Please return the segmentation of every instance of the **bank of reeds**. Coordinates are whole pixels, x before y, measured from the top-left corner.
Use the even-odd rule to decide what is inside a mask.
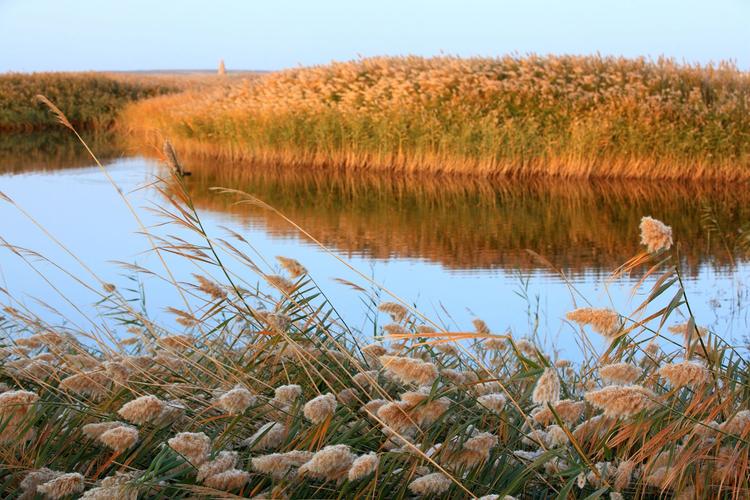
[[[57,128],[56,123],[44,106],[33,101],[34,95],[43,94],[54,100],[75,126],[81,129],[104,128],[109,127],[125,104],[137,100],[155,96],[176,90],[176,88],[159,82],[137,81],[133,80],[127,81],[95,73],[45,73],[23,74],[9,73],[0,75],[0,132],[25,132],[53,128]]]
[[[497,59],[441,57],[427,59],[418,57],[376,58],[278,72],[211,93],[196,92],[142,101],[124,111],[124,123],[144,133],[169,136],[183,151],[301,167],[337,165],[350,168],[442,172],[483,175],[536,175],[668,178],[673,179],[750,179],[750,76],[727,63],[714,66],[685,65],[662,59],[654,61],[593,56],[509,56]]]
[[[747,356],[698,324],[682,285],[679,233],[647,216],[641,223],[642,250],[613,274],[612,280],[642,267],[657,280],[639,307],[622,314],[594,305],[573,310],[563,320],[584,348],[580,360],[574,362],[545,353],[534,344],[534,332],[496,332],[479,319],[462,331],[447,330],[393,295],[376,305],[380,316],[371,333],[352,331],[325,298],[309,271],[296,261],[280,258],[274,266],[256,255],[239,232],[226,239],[208,236],[186,190],[165,190],[165,235],[143,227],[156,255],[176,254],[196,264],[196,275],[189,282],[173,276],[166,261],[153,275],[173,283],[183,300],[169,311],[177,320],[158,324],[124,290],[102,280],[80,260],[81,271],[71,275],[97,296],[100,315],[84,325],[52,323],[6,293],[0,332],[0,492],[31,498],[203,498],[231,497],[280,498],[510,498],[556,498],[748,497],[750,457],[750,384]],[[2,242],[34,270],[39,256]],[[262,207],[264,202],[241,192],[222,193]],[[588,336],[601,335],[608,348],[596,351]],[[373,284],[361,273],[357,294]]]

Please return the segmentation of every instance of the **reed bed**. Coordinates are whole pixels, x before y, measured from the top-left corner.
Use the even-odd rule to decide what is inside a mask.
[[[548,175],[574,177],[636,177],[666,179],[718,179],[727,181],[750,178],[750,76],[727,63],[711,66],[683,65],[663,58],[656,61],[593,56],[509,56],[497,59],[442,57],[382,57],[278,72],[211,92],[193,92],[147,100],[128,107],[123,114],[124,125],[146,135],[168,135],[182,151],[275,164],[322,167],[329,166],[409,172],[422,171],[485,175]]]
[[[126,103],[170,92],[175,92],[176,88],[159,82],[137,81],[126,81],[95,73],[48,73],[18,74],[11,73],[0,75],[0,133],[37,131],[57,127],[56,123],[43,105],[33,102],[34,95],[43,94],[53,99],[66,114],[71,122],[80,129],[106,128],[112,125],[118,113]]]
[[[7,293],[2,316],[0,371],[0,492],[30,498],[202,498],[233,497],[276,498],[542,498],[747,497],[750,441],[749,375],[747,357],[694,319],[682,283],[679,235],[660,221],[645,216],[641,223],[641,251],[612,274],[613,281],[641,268],[656,279],[641,305],[625,314],[585,302],[562,319],[584,350],[576,363],[538,349],[535,332],[497,332],[478,318],[463,331],[447,330],[385,289],[386,302],[371,296],[372,332],[350,330],[303,264],[280,256],[274,265],[253,253],[251,243],[234,231],[225,239],[205,234],[199,213],[178,176],[163,187],[165,234],[142,228],[158,256],[175,255],[195,263],[196,273],[189,281],[173,277],[167,263],[149,273],[174,284],[182,301],[168,310],[175,320],[157,324],[124,290],[99,278],[83,261],[76,279],[96,294],[101,314],[84,327],[71,323],[52,324]],[[223,190],[243,203],[274,209],[244,192]],[[38,255],[4,244],[34,269]],[[355,294],[377,285],[360,273],[359,284],[350,282]],[[607,348],[596,349],[589,337],[601,336]]]

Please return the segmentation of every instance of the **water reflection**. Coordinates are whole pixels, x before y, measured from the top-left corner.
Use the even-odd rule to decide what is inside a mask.
[[[89,166],[93,163],[90,155],[82,146],[79,140],[68,130],[61,127],[61,130],[21,133],[0,133],[0,174],[16,174],[37,171],[47,171]],[[82,136],[101,161],[106,162],[118,157],[124,153],[123,146],[114,132],[100,132],[96,133],[86,132]]]
[[[601,278],[638,251],[638,223],[646,213],[672,224],[690,276],[685,282],[692,309],[701,323],[730,338],[743,338],[749,325],[745,278],[750,267],[745,259],[733,269],[727,248],[702,229],[701,205],[711,205],[718,223],[731,237],[750,216],[750,189],[639,182],[499,181],[446,178],[395,177],[298,169],[271,169],[182,158],[193,174],[185,180],[211,236],[222,237],[224,225],[240,231],[262,258],[285,255],[305,263],[346,320],[364,329],[369,325],[360,295],[328,278],[358,279],[334,258],[302,240],[297,230],[272,212],[248,205],[234,206],[236,199],[209,191],[212,186],[225,186],[253,193],[288,216],[329,247],[349,256],[352,265],[415,304],[431,317],[455,329],[470,328],[472,317],[482,317],[498,332],[509,328],[521,336],[538,331],[551,341],[561,334],[560,349],[575,349],[561,318],[573,306],[569,286],[526,252],[526,248],[540,253],[571,276],[581,294],[598,306],[610,306],[627,313],[643,298],[630,299],[633,281],[622,280],[603,286]],[[111,263],[116,260],[160,269],[125,205],[80,145],[64,134],[0,140],[0,189],[41,221],[41,225],[63,239],[86,264],[118,287],[129,286],[131,277]],[[156,162],[137,156],[140,152],[101,138],[93,138],[92,148],[109,162],[109,173],[136,208],[164,202],[157,190],[149,189],[159,169]],[[92,297],[72,284],[59,297],[7,252],[0,254],[0,279],[23,296],[40,297],[75,316],[67,302],[89,304]],[[1,236],[15,244],[41,251],[56,262],[76,266],[8,203],[0,203]],[[180,298],[158,280],[148,280],[148,309],[157,315]],[[169,262],[179,279],[190,280],[195,269],[187,261],[175,257]],[[160,235],[171,231],[151,210],[141,210],[144,223]]]
[[[694,276],[704,263],[725,271],[735,254],[715,236],[712,241],[700,219],[705,209],[709,206],[720,227],[732,236],[750,219],[750,189],[745,186],[713,186],[647,181],[486,180],[463,178],[410,177],[352,172],[259,167],[231,164],[197,158],[183,159],[193,173],[186,184],[198,207],[232,215],[277,237],[299,237],[298,231],[272,212],[248,205],[236,206],[234,198],[218,195],[209,188],[220,186],[246,191],[272,205],[329,247],[347,255],[380,259],[393,258],[425,259],[453,270],[534,269],[544,266],[525,250],[537,251],[572,276],[586,272],[606,273],[640,250],[637,241],[638,224],[642,215],[651,215],[672,225],[677,239],[681,242],[687,272]],[[88,166],[92,164],[91,157],[68,130],[30,134],[0,134],[0,175]],[[154,156],[159,150],[124,141],[113,133],[86,136],[86,140],[103,162],[136,153]]]
[[[497,181],[445,178],[388,177],[380,175],[295,169],[259,169],[248,166],[231,166],[197,160],[187,161],[193,173],[186,183],[199,208],[234,213],[243,220],[278,236],[297,237],[297,231],[281,218],[262,208],[234,204],[235,198],[219,196],[209,189],[217,185],[250,192],[285,214],[325,244],[345,254],[379,258],[399,257],[428,259],[455,270],[509,268],[534,269],[541,265],[526,249],[537,251],[572,275],[592,271],[608,272],[638,252],[638,225],[642,215],[651,215],[671,224],[682,246],[686,267],[693,276],[707,262],[721,270],[730,265],[730,252],[710,238],[701,223],[702,207],[710,206],[722,228],[735,232],[750,216],[750,190],[653,182],[588,182],[555,180]]]

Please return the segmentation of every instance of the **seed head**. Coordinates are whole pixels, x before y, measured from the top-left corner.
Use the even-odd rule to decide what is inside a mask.
[[[459,448],[455,444],[449,445],[448,462],[453,466],[459,468],[466,468],[473,467],[488,460],[491,449],[497,445],[498,441],[497,436],[487,432],[482,432],[468,439]]]
[[[252,450],[259,450],[276,448],[282,444],[287,437],[288,431],[284,424],[277,422],[269,422],[264,425],[250,437],[244,440],[241,444],[250,446]]]
[[[679,363],[663,365],[659,370],[659,374],[668,380],[674,388],[691,387],[696,388],[710,381],[710,373],[706,366],[696,362],[687,361]]]
[[[281,265],[289,274],[292,278],[296,279],[306,274],[307,274],[307,269],[303,266],[297,260],[281,256],[277,256],[276,259]]]
[[[86,371],[70,376],[62,380],[59,385],[64,390],[78,394],[83,395],[100,398],[106,395],[111,382],[106,371]]]
[[[628,417],[645,410],[651,409],[657,406],[657,396],[652,392],[644,387],[637,385],[632,385],[628,386],[609,386],[599,390],[585,393],[585,400],[604,411],[604,415],[612,417]]]
[[[197,288],[201,291],[208,295],[215,300],[222,299],[226,297],[226,292],[222,288],[222,287],[213,281],[203,276],[196,274],[192,274],[198,282]]]
[[[532,399],[535,404],[555,403],[559,401],[560,395],[560,382],[557,374],[554,368],[548,367],[544,371],[538,380],[532,394]]]
[[[550,425],[546,430],[546,444],[551,448],[558,447],[566,445],[569,441],[567,433],[558,425]]]
[[[244,486],[248,481],[250,477],[250,473],[249,472],[236,469],[231,469],[211,476],[205,479],[202,483],[207,487],[219,490],[228,491],[236,490]]]
[[[641,243],[645,245],[650,253],[654,253],[663,250],[669,249],[673,245],[672,232],[672,228],[668,226],[656,219],[646,216],[641,219],[640,227],[641,235]]]
[[[357,385],[363,389],[367,388],[373,383],[377,384],[378,372],[374,370],[368,370],[370,371],[361,372],[354,375],[352,379]]]
[[[138,430],[130,426],[122,425],[107,430],[98,436],[99,441],[115,451],[122,452],[133,446],[139,440],[139,435]]]
[[[486,323],[482,320],[480,318],[476,318],[472,320],[472,323],[474,327],[476,332],[480,334],[490,334],[490,330]]]
[[[739,436],[745,436],[750,430],[750,410],[742,410],[733,415],[729,420],[721,424],[718,428],[723,432]]]
[[[379,358],[387,372],[388,372],[404,383],[414,383],[418,385],[431,385],[438,376],[438,370],[434,364],[417,359],[397,356],[384,355]]]
[[[92,439],[97,439],[105,432],[112,429],[126,425],[124,423],[116,421],[111,421],[109,422],[104,422],[87,424],[82,427],[82,432],[88,437]]]
[[[400,304],[393,302],[384,302],[379,305],[378,309],[382,312],[386,313],[390,315],[393,321],[400,322],[407,316],[408,312],[407,308]]]
[[[361,411],[369,415],[377,415],[380,408],[389,403],[387,400],[381,399],[376,399],[370,401],[364,405],[361,409]]]
[[[624,490],[629,486],[633,472],[637,463],[629,459],[621,462],[618,466],[615,474],[614,487],[615,489],[620,491]]]
[[[35,490],[51,500],[56,500],[66,496],[82,492],[85,489],[84,478],[80,473],[66,473],[58,476],[51,480],[40,485]]]
[[[501,414],[504,408],[506,403],[506,399],[504,395],[499,393],[492,393],[477,397],[477,402],[486,408],[497,414]]]
[[[19,498],[34,498],[37,491],[37,487],[42,484],[46,483],[63,474],[62,472],[55,471],[48,468],[42,468],[28,472],[20,484],[20,488],[25,493]]]
[[[192,347],[195,343],[195,338],[188,335],[170,335],[168,336],[164,336],[157,339],[157,344],[165,348],[176,351],[183,351]]]
[[[198,469],[197,477],[197,481],[202,482],[209,477],[226,471],[235,468],[239,459],[239,454],[234,451],[221,451],[215,459],[202,463]]]
[[[203,433],[195,433],[183,432],[176,435],[168,441],[169,446],[183,457],[194,466],[198,467],[204,463],[208,458],[211,447],[211,439]]]
[[[299,472],[300,476],[309,476],[329,480],[339,480],[346,476],[349,469],[353,463],[356,457],[347,445],[340,444],[327,446],[313,455],[312,459],[300,467]]]
[[[377,468],[379,464],[379,460],[377,454],[373,452],[360,456],[355,459],[350,468],[347,475],[349,481],[356,481],[365,477],[374,472]]]
[[[358,399],[358,394],[356,389],[350,388],[346,388],[342,390],[337,394],[337,399],[341,404],[345,405],[349,405],[355,403]]]
[[[293,384],[291,385],[284,385],[276,388],[274,397],[273,401],[282,405],[290,405],[294,404],[302,394],[302,388],[298,385]]]
[[[271,476],[276,479],[283,479],[293,469],[299,467],[313,458],[313,452],[295,450],[285,453],[277,453],[255,457],[251,459],[251,463],[254,470]]]
[[[602,366],[599,371],[601,378],[606,382],[611,384],[622,385],[632,384],[634,382],[642,375],[642,369],[634,365],[623,362]]]
[[[0,394],[0,422],[2,422],[2,427],[0,430],[0,443],[18,438],[19,427],[23,427],[26,417],[29,413],[33,405],[38,399],[38,394],[29,391],[17,390],[15,391],[7,391]]]
[[[303,412],[307,419],[316,424],[321,423],[334,414],[337,407],[336,397],[330,393],[321,395],[309,401],[304,405]]]
[[[616,312],[608,309],[581,308],[570,312],[566,316],[568,320],[573,321],[581,325],[590,325],[593,330],[603,336],[610,339],[615,338],[621,328],[622,324],[620,317]]]
[[[452,484],[451,480],[443,474],[438,472],[439,473],[432,473],[421,477],[411,482],[408,486],[409,490],[414,494],[423,496],[434,495],[441,495],[449,490]]]
[[[233,415],[237,415],[241,414],[249,407],[255,404],[258,399],[252,393],[243,386],[237,385],[232,389],[221,395],[216,401],[217,406],[226,413]]]
[[[269,275],[264,278],[272,286],[280,291],[286,295],[292,295],[296,288],[294,283],[287,279],[282,276],[276,275]]]
[[[145,395],[127,403],[120,408],[118,414],[129,421],[138,424],[143,424],[153,420],[160,416],[165,407],[164,403],[156,397],[151,395]]]
[[[562,421],[570,425],[577,423],[582,416],[585,408],[585,401],[562,400],[551,405]],[[545,426],[549,425],[555,421],[554,415],[550,409],[545,406],[534,410],[531,415],[532,419],[537,423]]]

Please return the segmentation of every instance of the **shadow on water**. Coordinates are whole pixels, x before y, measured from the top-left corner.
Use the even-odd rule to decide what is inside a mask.
[[[641,250],[638,244],[638,224],[643,215],[651,215],[672,225],[677,239],[681,242],[686,268],[693,276],[707,263],[720,271],[727,271],[735,254],[713,236],[709,236],[700,220],[705,207],[710,207],[719,224],[731,237],[750,219],[750,190],[745,186],[712,186],[648,181],[497,180],[439,177],[410,177],[312,169],[260,168],[189,157],[184,161],[193,175],[185,180],[198,208],[231,215],[244,223],[261,229],[278,238],[298,238],[298,231],[272,212],[249,205],[235,205],[235,198],[211,192],[210,187],[228,187],[252,193],[290,218],[327,246],[345,254],[375,258],[416,258],[438,263],[453,271],[505,269],[533,270],[547,268],[525,250],[533,249],[573,276],[588,273],[604,275]],[[0,134],[0,175],[88,167],[93,164],[87,153],[67,130],[35,134]],[[85,137],[102,161],[140,154],[154,156],[156,149],[127,146],[112,133]]]
[[[70,131],[62,128],[58,130],[37,132],[11,133],[0,133],[0,174],[16,174],[40,171],[51,171],[71,168],[90,167],[93,163],[91,157],[78,140]],[[125,150],[114,132],[87,132],[82,134],[84,139],[101,161],[107,162],[122,156]]]

